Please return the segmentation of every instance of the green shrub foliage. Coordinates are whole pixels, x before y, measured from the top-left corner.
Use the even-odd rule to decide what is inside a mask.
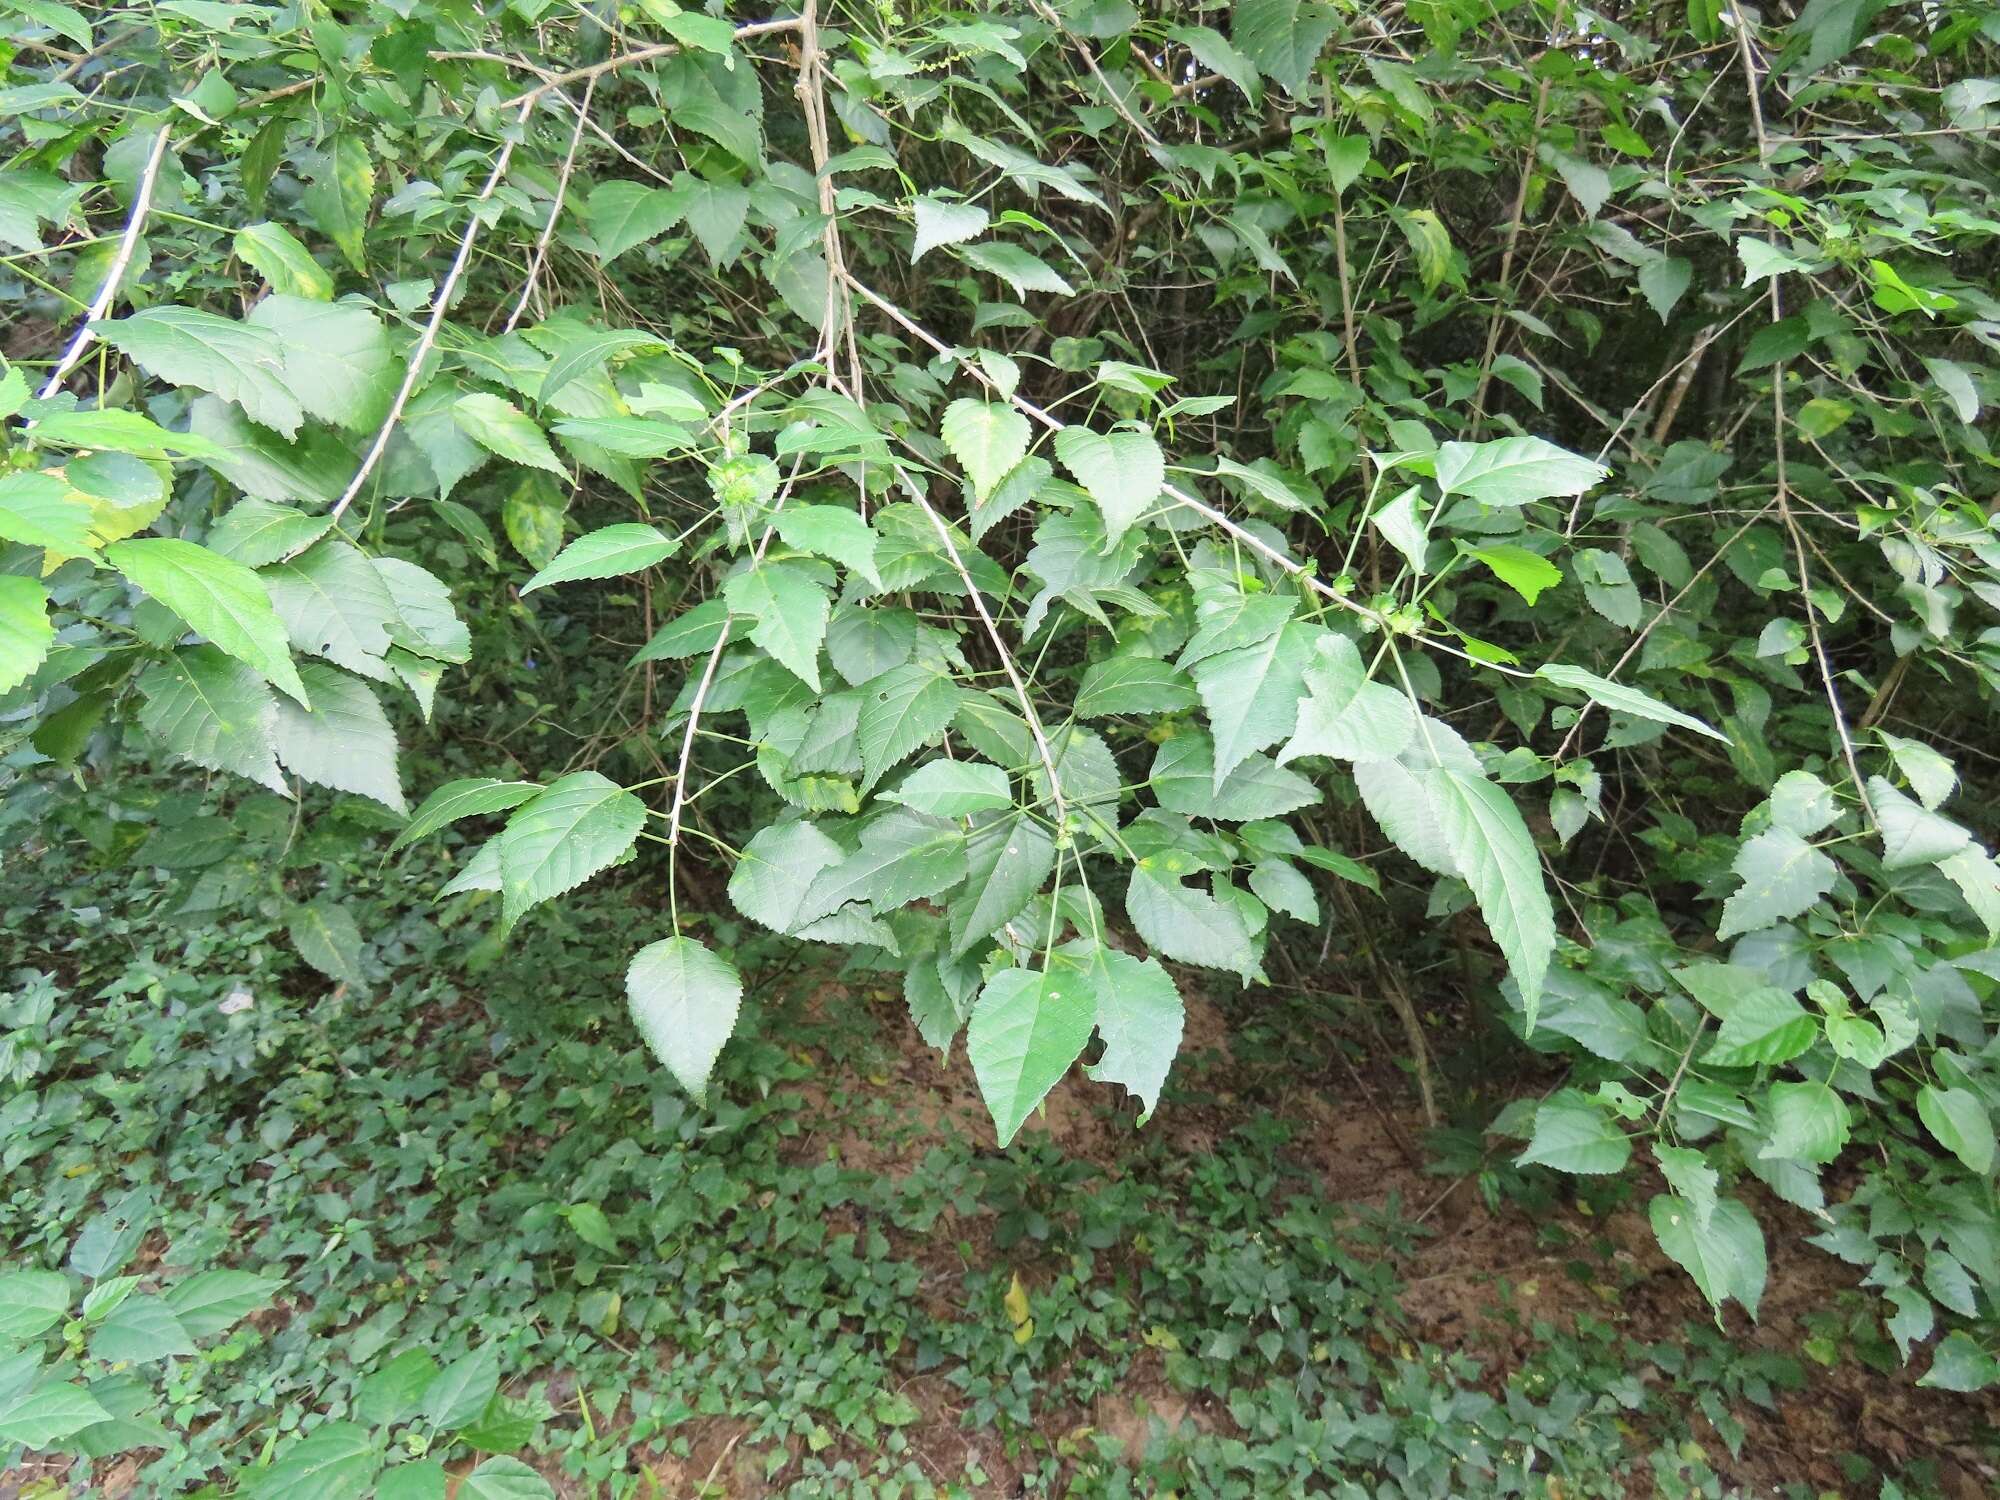
[[[372,798],[410,839],[471,836],[450,892],[485,894],[503,932],[625,861],[660,898],[627,971],[633,1029],[697,1100],[738,1022],[746,922],[899,981],[925,1044],[965,1048],[1004,1144],[1072,1067],[1154,1109],[1181,1040],[1185,986],[1259,986],[1336,951],[1383,985],[1427,942],[1454,957],[1467,1004],[1561,1068],[1558,1086],[1501,1114],[1524,1165],[1644,1178],[1658,1241],[1714,1301],[1758,1307],[1770,1233],[1799,1234],[1864,1270],[1892,1337],[1944,1387],[1993,1383],[2000,1247],[1993,1192],[2000,869],[1989,852],[2000,554],[1992,529],[1999,8],[1987,3],[1405,5],[851,4],[725,17],[660,1],[225,5],[181,0],[125,11],[11,0],[0,118],[8,453],[0,500],[0,723],[10,775],[101,778],[115,740],[291,795]],[[563,732],[495,743],[475,707],[500,671],[532,675]],[[336,901],[294,914],[300,956],[351,984],[365,935]],[[413,735],[440,745],[462,779],[411,788],[398,760]],[[584,658],[622,662],[614,694],[567,698]]]

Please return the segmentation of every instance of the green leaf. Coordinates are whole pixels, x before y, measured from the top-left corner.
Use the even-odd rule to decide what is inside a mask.
[[[963,246],[958,253],[971,265],[1006,282],[1019,297],[1032,292],[1043,292],[1066,296],[1073,295],[1075,289],[1065,279],[1039,258],[1016,245],[1006,242],[985,242]]]
[[[1559,568],[1539,554],[1513,544],[1494,544],[1486,546],[1466,549],[1468,554],[1485,565],[1505,584],[1533,606],[1544,591],[1559,584],[1564,576]]]
[[[583,535],[567,545],[549,565],[536,572],[520,591],[525,594],[554,583],[616,577],[638,572],[676,554],[679,544],[649,524],[620,522]]]
[[[330,237],[357,273],[366,274],[365,242],[368,216],[375,184],[375,171],[364,142],[357,134],[341,132],[330,141],[322,165],[301,199],[322,232]]]
[[[210,1270],[177,1280],[165,1290],[164,1300],[192,1338],[201,1339],[217,1335],[268,1304],[285,1283],[280,1280],[235,1270]]]
[[[577,380],[600,372],[614,355],[636,349],[658,350],[666,346],[655,334],[633,329],[589,333],[571,337],[550,362],[534,399],[545,408],[567,387]]]
[[[796,919],[805,928],[852,902],[870,902],[877,910],[888,910],[915,900],[933,900],[956,885],[965,876],[967,833],[960,825],[899,808],[872,821],[863,832],[859,850],[814,878]]]
[[[1302,674],[1307,696],[1298,703],[1296,732],[1276,757],[1280,766],[1309,754],[1353,761],[1391,760],[1404,751],[1416,735],[1416,715],[1404,693],[1368,680],[1357,646],[1345,636],[1329,633],[1315,640],[1313,657]]]
[[[0,1397],[0,1442],[36,1450],[46,1449],[96,1423],[110,1420],[110,1414],[82,1387],[64,1383],[41,1383]]]
[[[391,846],[391,852],[464,818],[513,809],[542,790],[538,783],[477,777],[454,780],[440,787],[423,801]]]
[[[1096,999],[1096,1030],[1104,1045],[1101,1057],[1084,1071],[1094,1081],[1122,1086],[1141,1101],[1141,1125],[1151,1117],[1181,1042],[1186,1009],[1173,979],[1155,959],[1137,958],[1088,939],[1065,945],[1061,953],[1084,969]]]
[[[1516,1165],[1540,1164],[1575,1175],[1602,1175],[1620,1172],[1631,1158],[1631,1141],[1615,1120],[1593,1099],[1571,1088],[1551,1096],[1536,1109],[1530,1145],[1516,1158]]]
[[[457,1493],[460,1500],[554,1500],[556,1492],[540,1474],[520,1460],[506,1455],[496,1455],[488,1458],[461,1480]],[[678,18],[687,21],[704,21],[712,19],[691,11]]]
[[[93,35],[89,21],[72,7],[52,0],[13,0],[12,8],[36,24],[44,26],[74,42],[79,49],[89,53],[93,46]]]
[[[732,614],[745,616],[754,621],[749,638],[817,692],[822,688],[818,660],[831,610],[828,594],[803,567],[783,562],[760,562],[724,581],[723,593]]]
[[[399,1463],[383,1471],[376,1485],[375,1500],[447,1500],[448,1474],[441,1462],[434,1460],[418,1460]]]
[[[355,1414],[370,1425],[384,1426],[405,1421],[421,1409],[424,1395],[441,1370],[427,1350],[412,1348],[404,1351],[362,1381],[355,1402]]]
[[[76,448],[116,451],[152,459],[170,454],[204,458],[218,458],[225,450],[198,434],[169,431],[136,412],[120,409],[56,411],[38,420],[31,433],[36,442]]]
[[[1152,855],[1135,865],[1126,893],[1126,907],[1133,926],[1152,950],[1176,961],[1235,973],[1247,984],[1259,968],[1251,934],[1239,909],[1169,877],[1155,875],[1149,867]]]
[[[250,314],[249,325],[270,330],[281,343],[285,384],[307,413],[323,421],[359,433],[373,434],[387,413],[403,374],[380,321],[366,308],[350,303],[332,304],[281,294],[265,297]]]
[[[250,419],[289,438],[295,437],[305,413],[286,382],[285,346],[279,335],[270,329],[182,306],[162,305],[116,320],[100,320],[89,325],[94,333],[160,381],[207,391],[240,407]]]
[[[157,1296],[135,1296],[124,1301],[107,1316],[92,1333],[90,1345],[91,1356],[108,1364],[141,1364],[195,1353],[194,1341],[168,1306]]]
[[[651,459],[693,450],[696,445],[692,434],[685,428],[673,423],[635,416],[606,416],[586,418],[563,418],[552,423],[552,429],[574,451],[584,448],[593,448],[622,458]]]
[[[1718,1200],[1719,1176],[1702,1151],[1660,1144],[1656,1141],[1653,1146],[1653,1153],[1667,1182],[1693,1216],[1697,1230],[1706,1232],[1710,1227]]]
[[[1826,1082],[1782,1082],[1772,1084],[1767,1097],[1768,1137],[1759,1155],[1762,1159],[1821,1164],[1834,1160],[1848,1141],[1850,1126],[1849,1112],[1838,1094]]]
[[[1819,904],[1838,879],[1838,869],[1830,858],[1787,827],[1773,827],[1745,841],[1731,867],[1744,883],[1725,903],[1717,937],[1724,939],[1759,930],[1801,915]]]
[[[1979,391],[1964,367],[1953,361],[1941,358],[1926,357],[1923,362],[1937,387],[1947,397],[1959,419],[1969,425],[1977,419],[1982,403]]]
[[[433,662],[461,663],[471,659],[470,630],[457,617],[449,590],[443,582],[424,569],[397,557],[377,556],[370,561],[389,594],[393,612],[386,631],[395,648]]]
[[[1464,496],[1489,506],[1518,506],[1541,500],[1579,495],[1609,476],[1606,468],[1535,437],[1512,437],[1482,443],[1446,442],[1440,446],[1435,461],[1435,474],[1442,496]]]
[[[314,260],[309,250],[282,225],[266,221],[245,226],[237,231],[232,242],[236,255],[261,274],[277,293],[320,301],[331,301],[334,294],[334,283],[329,273]]]
[[[1661,256],[1650,260],[1639,268],[1637,279],[1642,294],[1662,324],[1666,323],[1673,309],[1685,294],[1692,280],[1693,265],[1690,261],[1674,256]]]
[[[2000,1360],[1980,1346],[1974,1337],[1963,1329],[1951,1331],[1936,1347],[1929,1371],[1916,1383],[1922,1387],[1969,1393],[1983,1390],[2000,1381]]]
[[[107,549],[107,558],[119,572],[221,650],[242,661],[303,706],[307,702],[306,689],[288,651],[285,627],[275,612],[263,581],[253,571],[190,542],[172,538],[145,538],[116,542]]]
[[[477,1419],[496,1394],[499,1382],[499,1346],[488,1343],[447,1365],[426,1387],[422,1415],[434,1433],[449,1433],[468,1425]]]
[[[1548,663],[1538,670],[1537,676],[1583,693],[1605,708],[1632,716],[1688,729],[1726,744],[1729,738],[1697,718],[1681,712],[1638,690],[1606,679],[1579,667]]]
[[[957,459],[972,482],[976,498],[985,500],[1026,455],[1031,433],[1027,419],[1008,405],[963,398],[953,401],[943,414],[940,433],[947,450]]]
[[[1011,808],[1015,800],[1005,771],[986,763],[935,760],[905,778],[896,788],[880,793],[881,798],[938,817],[958,817],[978,812]]]
[[[238,774],[282,794],[290,793],[275,758],[276,701],[260,675],[211,646],[182,649],[144,669],[136,681],[142,700],[136,715],[143,727],[169,751],[202,768]],[[0,580],[0,597],[4,597],[5,580]]]
[[[1818,833],[1836,818],[1839,811],[1832,792],[1817,776],[1802,770],[1794,770],[1780,777],[1773,785],[1768,802],[1772,824],[1808,838]]]
[[[37,1337],[62,1319],[70,1305],[70,1290],[67,1278],[58,1272],[40,1271],[18,1271],[0,1274],[0,1339],[12,1343],[24,1343]]]
[[[1869,779],[1869,791],[1882,837],[1884,868],[1892,871],[1930,866],[1959,852],[1971,842],[1968,831],[1905,795],[1878,775]]]
[[[1412,485],[1376,510],[1369,518],[1370,522],[1405,559],[1414,575],[1422,576],[1425,572],[1429,540],[1428,522],[1420,508],[1421,501],[1418,489]]]
[[[383,578],[367,557],[345,542],[330,537],[288,562],[271,565],[258,572],[275,611],[285,625],[293,649],[303,654],[321,656],[352,672],[377,681],[388,681],[391,674],[381,659],[391,643],[388,628],[396,608]]]
[[[631,249],[664,235],[684,218],[689,196],[679,191],[623,180],[601,183],[591,191],[584,212],[601,263],[607,265]]]
[[[880,590],[883,582],[876,568],[877,538],[865,520],[856,512],[843,507],[823,505],[792,505],[779,513],[775,522],[779,536],[789,548],[833,559]]]
[[[1274,818],[1319,802],[1322,793],[1310,782],[1260,754],[1247,757],[1217,788],[1213,781],[1213,747],[1206,733],[1184,730],[1166,741],[1158,748],[1148,781],[1160,806],[1171,811],[1226,821]]]
[[[1052,957],[1050,967],[1040,973],[1018,968],[1003,970],[987,981],[973,1009],[967,1033],[968,1055],[1003,1148],[1010,1144],[1024,1122],[1082,1052],[1096,1023],[1097,997],[1087,975],[1077,967]]]
[[[1735,248],[1743,264],[1745,273],[1742,287],[1748,288],[1763,280],[1788,273],[1819,269],[1815,262],[1800,259],[1765,240],[1746,235],[1736,239]]]
[[[325,1421],[306,1436],[281,1449],[279,1459],[269,1468],[247,1474],[244,1493],[254,1500],[347,1500],[366,1492],[381,1464],[381,1455],[369,1430],[346,1421]]]
[[[407,810],[401,791],[395,737],[378,700],[365,682],[323,664],[307,663],[300,674],[312,695],[309,711],[288,700],[277,701],[273,734],[278,760],[286,769],[314,784],[371,797],[400,815]]]
[[[734,966],[693,939],[679,936],[648,945],[635,955],[626,976],[627,999],[636,1026],[652,1053],[698,1103],[704,1103],[712,1067],[735,1025],[742,997],[742,984]]]
[[[1018,916],[1042,888],[1056,863],[1054,838],[1025,811],[980,823],[966,840],[966,871],[963,891],[949,906],[950,957],[957,958],[969,952]]]
[[[323,898],[294,908],[288,923],[288,933],[301,958],[323,975],[345,984],[358,986],[366,982],[361,967],[363,939],[353,916],[345,906]]]
[[[848,857],[842,848],[810,821],[771,824],[758,832],[744,848],[728,883],[728,894],[741,913],[780,933],[792,933],[801,925],[797,919],[815,879]]]
[[[1054,444],[1057,457],[1090,496],[1103,516],[1108,546],[1114,547],[1127,529],[1141,519],[1157,501],[1165,483],[1164,458],[1151,433],[1122,429],[1103,435],[1075,425],[1056,432]]]
[[[1318,661],[1315,648],[1320,641],[1343,641],[1319,626],[1288,620],[1279,631],[1256,643],[1204,656],[1191,670],[1211,727],[1214,789],[1219,790],[1230,773],[1254,753],[1291,736],[1299,720],[1301,694],[1306,690],[1308,669]]]
[[[562,1209],[562,1216],[579,1238],[588,1245],[611,1254],[617,1253],[619,1244],[608,1218],[601,1206],[590,1203],[576,1203]]]
[[[1543,147],[1543,158],[1552,164],[1583,211],[1586,219],[1595,219],[1603,204],[1611,197],[1613,190],[1610,177],[1603,169],[1585,160]]]
[[[750,202],[748,190],[736,183],[712,181],[685,175],[676,182],[676,191],[687,193],[686,221],[715,266],[720,268],[743,227]]]
[[[330,531],[333,522],[327,515],[312,515],[255,497],[240,500],[210,529],[205,543],[211,550],[253,569],[269,565],[302,552]]]
[[[1118,714],[1148,715],[1166,713],[1194,706],[1200,700],[1187,673],[1158,658],[1122,652],[1086,668],[1077,692],[1074,708],[1077,718],[1092,718]]]
[[[1734,1198],[1719,1199],[1704,1217],[1687,1200],[1672,1194],[1655,1195],[1649,1206],[1649,1220],[1661,1248],[1690,1275],[1711,1306],[1719,1311],[1722,1302],[1734,1297],[1754,1319],[1766,1283],[1767,1265],[1763,1234],[1749,1208]]]
[[[535,906],[579,886],[621,858],[634,844],[648,814],[643,800],[595,771],[579,771],[562,776],[512,814],[501,838],[500,858],[504,904],[509,921],[516,920]]]
[[[913,264],[930,250],[970,239],[983,232],[989,224],[988,212],[980,205],[925,195],[911,201],[916,229],[910,258]]]
[[[666,623],[632,659],[633,664],[649,661],[682,659],[711,651],[728,625],[728,609],[725,601],[719,597],[704,601]],[[839,630],[837,620],[833,631]]]
[[[1934,811],[1951,796],[1957,785],[1957,770],[1949,759],[1924,742],[1900,737],[1878,729],[1877,733],[1892,755],[1896,768],[1908,782],[1923,806]]]
[[[1673,977],[1723,1023],[1716,1040],[1703,1059],[1706,1066],[1743,1067],[1784,1062],[1809,1048],[1820,1033],[1816,1022],[1789,995],[1769,984],[1757,972],[1733,965],[1710,963],[1673,970]]]
[[[1977,1175],[1984,1177],[1993,1167],[1996,1148],[1995,1131],[1988,1111],[1978,1095],[1965,1088],[1943,1088],[1927,1083],[1917,1092],[1916,1103],[1919,1116],[1933,1137]]]
[[[929,663],[913,662],[876,677],[861,685],[862,703],[856,732],[864,770],[865,790],[873,787],[881,777],[920,747],[941,735],[957,712],[961,694],[954,682]]]
[[[1433,292],[1451,274],[1453,249],[1449,233],[1440,217],[1430,208],[1396,213],[1395,221],[1409,243],[1421,282],[1427,292]]]
[[[482,392],[460,397],[451,408],[457,426],[482,447],[502,458],[568,478],[568,471],[549,446],[540,428],[514,405],[497,396]]]
[[[1205,26],[1172,26],[1167,33],[1171,39],[1187,47],[1204,68],[1220,75],[1234,85],[1254,103],[1260,100],[1262,88],[1255,66],[1219,33]],[[1354,176],[1335,166],[1331,172],[1337,191],[1344,191]],[[1328,153],[1330,160],[1344,160],[1346,152],[1330,147]],[[1340,138],[1335,147],[1347,148],[1349,138]],[[1366,156],[1364,143],[1363,162]]]
[[[0,575],[0,694],[5,694],[26,681],[43,662],[54,639],[54,630],[47,613],[48,594],[42,584],[19,575]]]
[[[1431,787],[1442,836],[1462,879],[1471,887],[1485,922],[1502,951],[1522,996],[1528,1027],[1532,1031],[1555,938],[1553,913],[1532,838],[1516,806],[1503,789],[1479,775],[1441,765]]]
[[[90,532],[94,515],[82,496],[72,497],[70,486],[53,474],[19,471],[0,477],[0,539],[77,556],[96,556]]]
[[[1305,0],[1239,0],[1231,9],[1231,41],[1242,55],[1295,96],[1304,96],[1319,54],[1335,25],[1335,13],[1330,7]]]

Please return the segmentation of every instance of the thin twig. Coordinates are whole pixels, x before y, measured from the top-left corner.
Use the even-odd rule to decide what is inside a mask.
[[[1748,25],[1738,4],[1733,0],[1729,0],[1729,13],[1737,41],[1740,61],[1746,82],[1746,93],[1757,142],[1760,162],[1768,162],[1771,146],[1765,128],[1760,99],[1760,81],[1753,53]]]
[[[478,208],[492,197],[508,167],[516,142],[511,138],[505,141],[489,177],[476,199],[453,263],[435,297],[432,314],[410,355],[402,384],[358,470],[329,513],[336,522],[359,494],[383,454],[415,388],[438,337],[453,296],[466,267],[482,222]],[[523,128],[533,106],[533,100],[520,106],[516,125]]]
[[[1489,323],[1480,376],[1472,401],[1473,427],[1475,436],[1485,417],[1485,404],[1506,310],[1504,304],[1509,292],[1530,187],[1551,89],[1551,78],[1545,75],[1539,85],[1531,130],[1508,223],[1497,286],[1497,298]],[[1554,46],[1567,22],[1567,0],[1563,1],[1552,20],[1550,43]]]
[[[1163,149],[1158,139],[1148,127],[1132,114],[1119,94],[1112,87],[1085,40],[1080,37],[1072,37],[1076,50],[1116,111],[1150,149],[1157,151]],[[1061,35],[1069,35],[1061,17],[1043,0],[1031,0],[1032,8]]]
[[[1756,511],[1716,548],[1688,580],[1644,626],[1604,676],[1611,681],[1639,652],[1654,628],[1671,615],[1680,602],[1726,554],[1735,542],[1775,506],[1775,498]],[[1578,736],[1586,718],[1597,702],[1593,699],[1586,698],[1552,760],[1558,765],[1566,759],[1571,746]]]
[[[669,820],[668,846],[677,849],[682,826],[693,746],[704,705],[723,655],[731,637],[731,620],[725,612],[722,630],[706,662],[692,702],[679,756]],[[753,568],[760,563],[776,530],[777,518],[789,498],[803,459],[802,454],[795,457],[791,470],[777,494],[763,532],[752,554],[751,564]]]
[[[88,309],[81,325],[39,394],[44,401],[54,395],[96,338],[92,325],[107,315],[135,252],[149,208],[170,136],[170,124],[163,124],[157,129],[135,193],[127,223],[105,278]]]
[[[1379,612],[1344,595],[1319,579],[1311,568],[1291,558],[1214,507],[1170,484],[1162,485],[1162,494],[1206,519],[1340,609],[1354,613],[1386,629],[1388,622]],[[955,362],[983,384],[1000,393],[983,370],[912,319],[907,313],[850,275],[848,281],[855,292],[936,353]],[[1065,425],[1043,409],[1015,394],[1004,394],[1011,405],[1050,431],[1059,431]]]
[[[503,102],[502,107],[530,104],[541,96],[570,84],[592,79],[628,66],[672,55],[682,50],[682,44],[677,41],[651,45],[586,66],[548,75],[536,86]],[[735,29],[733,39],[739,42],[770,34],[797,30],[801,22],[795,18],[748,23]],[[544,72],[527,64],[530,71]]]
[[[561,214],[583,134],[590,121],[589,110],[596,82],[595,76],[587,83],[581,102],[576,106],[577,120],[559,175],[549,217],[538,239],[527,276],[519,297],[503,328],[503,333],[511,333],[516,327],[536,289],[556,226]]]
[[[919,490],[912,489],[915,501],[935,530],[953,567],[967,590],[969,599],[996,652],[1029,728],[1049,782],[1051,800],[1056,810],[1059,826],[1068,830],[1068,807],[1060,785],[1056,763],[1041,720],[1030,699],[1013,657],[951,537],[948,526]]]
[[[1833,721],[1855,792],[1869,824],[1878,828],[1880,823],[1864,780],[1819,625],[1818,610],[1811,597],[1811,580],[1803,535],[1790,506],[1785,436],[1787,420],[1784,392],[1786,363],[1780,360],[1772,370],[1773,439],[1776,486],[1774,502],[1790,537],[1799,572],[1799,587],[1812,647]],[[1783,312],[1779,281],[1775,276],[1769,283],[1769,300],[1772,325],[1781,321]],[[1763,130],[1759,119],[1760,143]]]

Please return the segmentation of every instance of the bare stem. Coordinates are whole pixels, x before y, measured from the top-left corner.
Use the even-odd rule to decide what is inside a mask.
[[[538,239],[527,276],[515,306],[504,325],[503,332],[511,333],[517,325],[535,292],[555,229],[562,212],[582,137],[590,121],[589,110],[597,79],[593,76],[587,83],[581,101],[576,107],[577,121],[561,168],[549,217]]]
[[[516,142],[512,138],[504,142],[498,157],[475,203],[452,265],[434,298],[431,317],[411,352],[401,386],[359,468],[329,514],[337,521],[358,495],[381,458],[422,374],[423,368],[435,343],[481,227],[479,207],[491,198],[507,170]],[[520,105],[516,124],[523,127],[533,107],[533,98]]]
[[[97,338],[91,326],[108,314],[132,259],[146,219],[170,135],[170,124],[163,124],[157,129],[135,193],[127,223],[105,278],[86,313],[82,324],[40,391],[41,399],[47,400],[60,389],[63,381]]]

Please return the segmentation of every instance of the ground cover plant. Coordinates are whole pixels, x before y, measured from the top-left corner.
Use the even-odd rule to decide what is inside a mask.
[[[2000,1384],[1994,1110],[2000,907],[1988,741],[2000,602],[1992,451],[1998,11],[1990,4],[1404,4],[849,6],[719,15],[659,0],[97,7],[10,0],[0,115],[0,354],[0,746],[20,837],[0,865],[13,885],[92,877],[164,884],[128,934],[197,927],[173,961],[94,980],[180,1016],[174,988],[232,974],[189,1067],[248,1081],[288,1053],[319,1101],[285,1111],[269,1171],[314,1183],[312,1120],[351,1122],[354,1078],[380,1077],[383,1132],[438,1129],[422,1053],[454,1025],[483,1031],[497,1061],[573,1003],[557,966],[513,994],[410,990],[405,1081],[344,1061],[344,1014],[425,959],[476,987],[550,942],[624,995],[589,1024],[603,1080],[526,1067],[536,1104],[494,1076],[494,1137],[512,1108],[602,1110],[630,1089],[683,1145],[729,1136],[800,1082],[800,996],[759,1004],[757,985],[828,992],[974,1077],[993,1143],[1008,1149],[1079,1073],[1148,1153],[1201,1006],[1254,1030],[1280,1002],[1296,1058],[1336,1057],[1331,1089],[1485,1197],[1642,1203],[1646,1255],[1676,1265],[1717,1317],[1758,1318],[1787,1274],[1848,1277],[1814,1341],[1967,1398]],[[0,1439],[133,1447],[136,1422],[208,1409],[174,1381],[232,1358],[278,1298],[318,1294],[195,1233],[180,1278],[126,1271],[163,1199],[148,1170],[114,1192],[78,1159],[65,1214],[24,1215],[1,1288]],[[616,1340],[628,1261],[558,1289],[522,1260],[545,1242],[613,1258],[640,1239],[589,1196],[521,1194],[488,1270],[521,1346],[421,1349],[369,1391],[303,1393],[249,1455],[190,1444],[171,1481],[534,1494],[533,1409],[499,1392],[543,1322]],[[20,1098],[92,1029],[70,929],[24,935],[7,1064]],[[442,1184],[449,1157],[325,1199],[318,1277],[375,1265],[375,1200]],[[966,1377],[975,1426],[1046,1375],[1079,1407],[1102,1394],[1032,1361]],[[329,981],[280,1021],[239,954]],[[90,1112],[20,1102],[20,1170]],[[1380,1381],[1293,1322],[1263,1354]],[[94,1087],[137,1106],[158,1044],[131,1041]],[[904,1410],[881,1387],[836,1414],[867,1445]],[[750,1197],[716,1160],[690,1193]],[[120,1351],[168,1363],[143,1393]]]

